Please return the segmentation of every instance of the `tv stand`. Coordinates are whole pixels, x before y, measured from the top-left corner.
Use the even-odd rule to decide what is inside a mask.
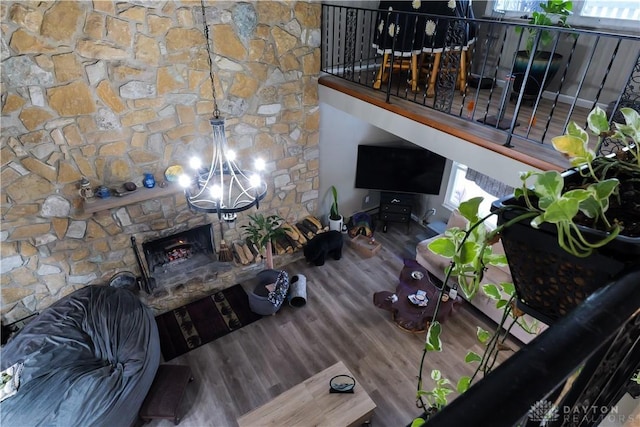
[[[379,212],[379,218],[383,223],[383,232],[387,232],[388,224],[389,222],[402,223],[407,223],[407,232],[411,231],[410,230],[411,212],[414,199],[414,194],[390,192],[382,192],[381,194]]]

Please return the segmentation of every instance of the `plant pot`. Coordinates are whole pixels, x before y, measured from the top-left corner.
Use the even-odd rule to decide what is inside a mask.
[[[343,217],[341,216],[340,215],[339,219],[333,219],[329,216],[329,230],[332,231],[337,231],[342,232],[344,223],[343,222]]]
[[[595,291],[606,285],[627,268],[633,265],[638,265],[640,258],[640,238],[636,237],[620,236],[605,246],[594,251],[592,255],[582,258],[569,254],[558,245],[556,227],[550,224],[544,223],[538,229],[531,227],[528,220],[506,227],[501,236],[516,292],[518,308],[549,325],[565,315],[582,302]],[[494,202],[492,207],[494,211],[507,205],[524,206],[524,202],[509,196]],[[587,240],[594,241],[601,240],[607,233],[579,225]],[[521,209],[503,210],[498,216],[498,225],[502,224],[522,213]],[[565,182],[575,181],[579,176],[574,170],[565,175]]]
[[[551,52],[539,51],[535,55],[526,84],[524,89],[523,100],[532,101],[536,99],[541,91],[545,90],[557,72],[562,62],[562,55],[554,53],[550,62]],[[517,51],[516,59],[513,68],[512,73],[514,77],[512,97],[517,97],[521,90],[529,61],[530,55],[528,51]],[[546,78],[545,80],[545,74],[549,68]]]

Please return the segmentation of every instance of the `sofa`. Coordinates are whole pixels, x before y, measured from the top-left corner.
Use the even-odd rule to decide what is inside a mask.
[[[416,261],[425,268],[434,276],[442,282],[445,278],[445,269],[450,264],[450,260],[434,253],[428,249],[428,245],[433,241],[441,236],[440,234],[419,242],[416,248]],[[502,317],[502,310],[495,307],[496,302],[487,296],[480,290],[469,303],[498,324]],[[482,284],[489,283],[498,284],[504,282],[512,282],[511,274],[509,270],[508,266],[497,266],[489,265],[485,271]],[[458,210],[454,210],[448,220],[446,228],[456,227],[461,228],[466,228],[467,220],[460,214]],[[511,330],[511,334],[526,344],[536,336],[527,332],[516,324]],[[503,244],[499,241],[492,246],[494,253],[504,254]],[[540,324],[539,333],[547,326],[539,322]],[[453,277],[449,279],[451,284],[456,283],[457,279]],[[526,315],[527,322],[532,323],[534,319]],[[462,297],[467,299],[463,292],[458,292]]]
[[[44,310],[2,347],[1,367],[3,371],[15,367],[12,372],[19,372],[19,384],[16,392],[3,399],[0,424],[6,426],[132,426],[137,422],[139,410],[153,381],[160,362],[160,348],[156,322],[150,310],[129,290],[105,286],[88,286],[75,291]]]

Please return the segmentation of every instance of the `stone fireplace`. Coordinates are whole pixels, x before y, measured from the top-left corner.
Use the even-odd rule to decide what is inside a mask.
[[[113,275],[126,270],[139,274],[130,238],[134,236],[143,259],[142,243],[218,221],[213,215],[190,213],[183,195],[171,190],[140,198],[148,190],[140,185],[144,173],[153,173],[160,184],[168,167],[187,164],[193,153],[209,153],[213,104],[209,70],[213,67],[221,115],[227,117],[228,143],[242,161],[258,155],[267,161],[265,176],[269,189],[259,208],[266,214],[276,213],[292,222],[317,211],[319,179],[319,106],[317,84],[320,67],[320,2],[204,2],[212,39],[223,39],[209,58],[204,37],[201,4],[188,1],[159,1],[29,2],[9,0],[0,2],[2,58],[1,210],[0,319],[7,324],[44,309],[80,287],[106,284]],[[140,297],[158,314],[230,286],[254,274],[257,267],[207,261],[208,266],[194,268],[189,277],[171,273],[172,281],[160,296],[140,292]],[[120,188],[127,181],[135,182],[139,189],[120,204],[93,211],[85,209],[77,187],[84,177],[94,187]],[[250,210],[224,233],[227,243],[242,239],[240,228]],[[186,247],[172,247],[171,258],[185,253]],[[175,264],[179,271],[186,260]],[[153,266],[158,273],[165,266]]]
[[[214,238],[211,224],[207,224],[164,237],[148,241],[142,244],[144,256],[149,277],[155,281],[155,291],[165,289],[188,281],[192,277],[199,274],[201,269],[207,269],[211,272],[215,272],[217,261],[215,251]]]

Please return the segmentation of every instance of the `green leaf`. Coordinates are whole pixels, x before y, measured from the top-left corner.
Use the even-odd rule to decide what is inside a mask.
[[[442,344],[440,339],[441,329],[441,324],[436,321],[431,323],[427,332],[426,343],[426,351],[435,351],[439,352],[442,351]]]
[[[502,297],[501,293],[499,289],[496,285],[492,284],[486,284],[484,285],[483,286],[483,290],[485,294],[494,300],[500,300]]]
[[[510,296],[512,296],[515,292],[515,287],[513,283],[507,282],[503,282],[499,284],[502,288],[504,293]]]
[[[602,206],[598,202],[595,198],[589,197],[580,203],[579,208],[580,211],[589,218],[597,218],[601,211]]]
[[[578,213],[580,203],[589,197],[589,192],[582,189],[575,190],[572,190],[564,194],[563,198],[555,201],[547,207],[545,212],[542,216],[544,221],[554,224],[564,222],[572,222],[573,217]]]
[[[485,264],[488,264],[496,266],[504,266],[508,265],[508,262],[505,254],[492,253],[487,256],[484,257],[484,260]]]
[[[466,241],[460,248],[458,255],[458,261],[463,264],[468,264],[472,263],[479,258],[481,249],[481,245],[476,242],[472,241]]]
[[[576,122],[573,121],[569,123],[567,128],[566,135],[574,136],[579,138],[583,144],[581,144],[585,149],[588,142],[589,138],[588,134],[582,127],[578,126]]]
[[[471,378],[468,376],[462,376],[459,380],[457,384],[457,389],[458,393],[462,394],[468,390],[471,384]]]
[[[508,305],[508,301],[504,299],[500,299],[500,300],[496,302],[496,307],[497,309],[501,309]]]
[[[584,213],[587,217],[596,219],[604,216],[604,214],[608,209],[610,196],[615,192],[619,182],[617,178],[613,178],[588,185],[586,191],[591,195],[584,200],[580,202],[579,210]]]
[[[477,336],[478,340],[482,343],[486,343],[490,337],[491,336],[489,332],[480,327],[477,327]]]
[[[434,369],[433,368],[430,375],[433,380],[437,382],[437,381],[441,379],[441,371]]]
[[[589,114],[587,120],[587,124],[591,131],[598,135],[604,132],[609,132],[609,125],[605,111],[600,108],[596,106]]]
[[[564,184],[564,180],[561,174],[557,171],[548,171],[544,172],[531,174],[535,179],[533,186],[533,191],[540,197],[539,204],[540,209],[545,209],[554,201],[560,197]]]
[[[420,418],[417,418],[413,420],[411,424],[411,427],[420,427],[424,425],[425,425],[426,421],[424,419]]]
[[[596,198],[599,200],[608,200],[611,195],[613,194],[619,183],[619,180],[615,178],[604,180],[597,183],[593,183],[588,187],[595,189]]]
[[[479,218],[478,215],[479,207],[484,199],[483,197],[475,197],[460,203],[458,209],[462,216],[468,220],[472,224],[478,222]]]
[[[445,236],[446,237],[441,237],[434,240],[430,243],[428,245],[429,250],[436,254],[444,257],[450,259],[456,254],[456,246],[452,240]]]
[[[472,351],[469,351],[466,355],[464,361],[465,359],[465,363],[480,362],[482,359],[482,357],[476,353]]]
[[[630,135],[638,142],[638,138],[640,137],[640,114],[636,111],[630,108],[626,107],[619,110],[625,118],[626,125],[635,130],[635,136]]]
[[[573,166],[578,166],[587,163],[591,163],[595,157],[595,152],[588,148],[588,144],[589,140],[588,135],[583,129],[579,128],[575,122],[571,122],[565,135],[559,136],[552,138],[552,144],[556,150],[564,154],[569,157]]]

